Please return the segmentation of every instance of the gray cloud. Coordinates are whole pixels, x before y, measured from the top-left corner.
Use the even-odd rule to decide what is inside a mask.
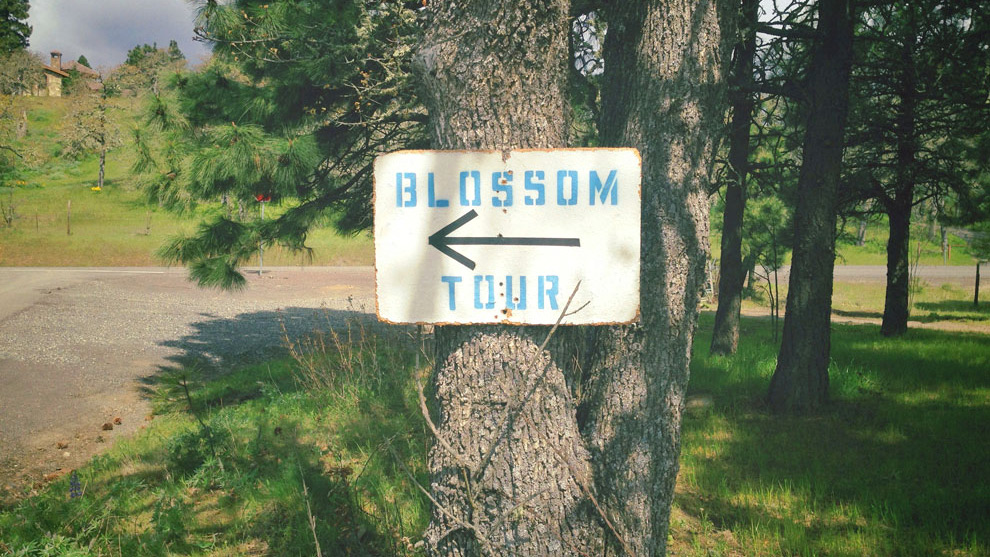
[[[110,68],[124,62],[128,50],[139,44],[158,44],[159,48],[167,46],[170,40],[176,40],[188,60],[195,65],[209,52],[203,44],[192,41],[195,7],[185,0],[30,0],[29,24],[33,27],[29,48],[46,56],[52,50],[60,50],[66,60],[74,60],[84,54],[94,67]]]

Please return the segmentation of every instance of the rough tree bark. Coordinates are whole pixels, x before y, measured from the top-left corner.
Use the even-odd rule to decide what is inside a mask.
[[[619,327],[561,328],[542,352],[547,327],[438,327],[435,376],[438,440],[430,454],[431,491],[436,503],[426,537],[430,555],[574,555],[587,554],[662,555],[665,551],[673,488],[678,466],[680,424],[692,340],[704,278],[708,239],[707,191],[714,150],[723,127],[725,89],[723,63],[727,61],[714,1],[652,1],[619,3],[609,15],[602,129],[608,145],[639,147],[643,160],[643,202],[641,324]],[[432,123],[434,146],[442,149],[547,147],[566,146],[567,4],[565,0],[466,0],[456,3],[430,2],[430,23],[415,60]],[[570,387],[583,371],[587,380],[580,410]]]
[[[615,554],[664,555],[680,447],[680,428],[692,342],[705,275],[709,228],[707,192],[716,145],[724,132],[727,48],[732,33],[721,27],[733,25],[736,9],[721,10],[717,2],[686,0],[649,0],[614,3],[606,16],[609,24],[604,53],[606,65],[603,77],[601,133],[604,145],[637,147],[643,159],[641,279],[641,322],[636,325],[599,330],[593,352],[596,356],[581,414],[587,417],[582,427],[591,452],[600,501],[609,512],[618,535],[607,538]]]
[[[828,398],[828,370],[830,347],[830,317],[835,251],[836,205],[842,162],[843,142],[848,106],[848,90],[853,34],[854,0],[819,0],[818,38],[811,63],[807,97],[808,103],[807,127],[798,186],[798,202],[794,216],[794,245],[781,347],[769,391],[769,403],[774,411],[810,411],[826,403]]]
[[[603,534],[580,485],[592,485],[589,461],[577,426],[576,405],[565,377],[567,361],[564,338],[575,332],[561,330],[554,347],[541,351],[548,327],[449,326],[436,329],[436,363],[434,386],[439,416],[437,423],[439,438],[429,456],[431,491],[436,502],[425,538],[430,555],[556,555],[600,552]],[[429,25],[414,61],[431,121],[433,146],[438,149],[496,149],[566,147],[569,7],[568,0],[464,0],[457,2],[429,2]]]
[[[746,182],[749,169],[751,119],[755,104],[755,95],[752,90],[753,68],[756,49],[756,27],[758,20],[759,0],[743,0],[741,10],[741,41],[737,44],[729,94],[732,118],[729,131],[729,179],[726,186],[719,268],[718,303],[710,348],[711,354],[720,355],[734,354],[737,350],[740,322],[740,313],[745,272],[742,260],[742,235],[746,196]]]

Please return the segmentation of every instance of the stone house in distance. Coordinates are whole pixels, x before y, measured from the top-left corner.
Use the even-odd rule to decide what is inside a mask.
[[[99,86],[95,81],[99,78],[99,73],[76,61],[62,62],[62,53],[58,51],[50,51],[50,64],[41,66],[45,79],[44,89],[35,90],[35,95],[42,96],[51,96],[58,97],[62,96],[63,80],[70,77],[70,71],[76,71],[82,79],[85,79],[90,90],[98,90]]]

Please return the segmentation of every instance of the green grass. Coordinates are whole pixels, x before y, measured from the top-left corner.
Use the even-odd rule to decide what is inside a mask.
[[[936,229],[934,237],[930,227],[922,223],[912,223],[911,230],[909,254],[911,264],[930,265],[973,265],[975,261],[971,255],[966,241],[953,234],[948,233],[949,252],[947,260],[943,258],[940,238]],[[886,265],[886,246],[888,235],[887,222],[885,217],[880,222],[871,223],[868,227],[863,247],[855,245],[856,226],[851,223],[846,225],[843,236],[837,242],[837,265]]]
[[[910,297],[910,322],[942,324],[946,328],[954,325],[967,326],[990,327],[990,295],[983,294],[979,307],[973,307],[973,291],[956,284],[946,283],[936,285],[921,281],[913,285]],[[839,317],[874,319],[880,320],[883,316],[885,289],[885,282],[844,282],[836,281],[833,286],[832,314]],[[769,313],[769,303],[764,291],[758,291],[756,296],[743,300],[743,310],[750,313]],[[781,319],[784,313],[788,286],[785,280],[780,282]]]
[[[990,325],[990,299],[983,299],[978,307],[973,306],[973,291],[951,283],[934,285],[922,282],[915,286],[910,297],[912,303],[910,320],[923,323],[952,322],[966,324]],[[833,303],[833,313],[842,316],[875,318],[880,319],[883,314],[883,303],[886,286],[882,283],[850,283],[836,282],[834,286]]]
[[[161,376],[154,391],[156,416],[143,432],[118,444],[77,472],[81,496],[71,497],[71,474],[49,485],[41,494],[0,510],[0,555],[314,555],[318,544],[324,555],[400,555],[412,552],[410,540],[425,528],[429,509],[415,485],[391,455],[390,446],[424,483],[426,442],[412,378],[415,371],[414,345],[401,329],[372,335],[358,325],[343,334],[342,350],[312,352],[319,340],[293,351],[307,359],[305,366],[288,357],[217,376],[198,371],[208,367],[191,364]],[[324,386],[318,391],[309,388],[316,379]],[[309,516],[315,519],[315,532],[310,529]]]
[[[990,415],[990,336],[915,330],[900,339],[883,339],[875,325],[832,326],[831,406],[813,417],[770,416],[763,403],[777,351],[766,320],[745,319],[739,353],[732,358],[707,356],[711,316],[705,315],[696,340],[690,392],[710,397],[713,405],[686,413],[683,428],[682,464],[673,528],[678,554],[697,555],[987,555],[990,548],[990,477],[986,475],[990,441],[985,431]]]
[[[27,137],[15,145],[25,158],[18,160],[18,167],[5,183],[0,183],[0,207],[14,207],[15,218],[9,227],[0,220],[0,266],[155,266],[163,263],[154,253],[172,235],[193,233],[203,217],[220,210],[218,206],[205,204],[190,215],[178,216],[146,202],[130,171],[135,156],[128,137],[123,145],[107,154],[105,187],[99,192],[90,189],[97,183],[98,159],[94,156],[77,161],[61,158],[60,129],[69,113],[71,98],[15,98],[17,110],[27,110],[29,124]],[[369,234],[343,238],[328,227],[319,227],[311,231],[308,241],[313,253],[298,253],[278,247],[267,249],[264,255],[264,265],[371,265],[373,261],[373,243]],[[125,133],[133,124],[138,100],[122,98],[121,128]],[[258,208],[253,204],[248,207],[253,218]],[[270,207],[270,215],[278,214],[278,207]],[[258,265],[255,259],[244,264]]]
[[[193,361],[160,376],[154,394],[156,417],[143,432],[121,443],[77,472],[83,496],[70,498],[70,475],[48,486],[40,495],[0,509],[0,551],[20,555],[171,554],[175,555],[314,554],[318,542],[324,555],[409,554],[428,521],[429,504],[386,449],[389,443],[424,484],[427,440],[413,385],[416,352],[405,328],[351,326],[336,333],[316,334],[292,346],[288,356],[222,376]],[[912,329],[904,338],[884,339],[875,325],[834,325],[832,338],[831,405],[810,417],[772,416],[763,404],[776,353],[767,319],[744,318],[739,353],[731,358],[706,355],[713,316],[704,314],[696,338],[689,395],[710,401],[687,409],[683,424],[681,468],[671,526],[673,555],[990,555],[990,484],[986,457],[990,452],[990,335]],[[316,521],[316,542],[308,524],[307,502]]]
[[[877,222],[870,222],[863,247],[856,245],[857,224],[851,222],[846,224],[836,242],[836,265],[886,265],[886,246],[888,231],[886,217],[880,217]],[[923,223],[913,223],[911,227],[910,258],[911,263],[928,266],[937,265],[967,266],[976,263],[965,240],[951,233],[948,236],[950,251],[947,261],[943,259],[940,240],[936,232],[936,236],[932,237],[930,227]],[[720,257],[720,235],[714,231],[710,241],[713,259]],[[789,250],[782,259],[782,264],[789,264],[791,255]],[[722,216],[715,214],[713,218],[718,219]]]

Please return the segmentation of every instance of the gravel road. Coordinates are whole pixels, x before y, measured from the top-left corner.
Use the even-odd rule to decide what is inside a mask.
[[[248,288],[235,293],[201,289],[188,281],[185,269],[72,269],[0,268],[0,499],[39,481],[69,471],[119,438],[140,429],[150,411],[147,390],[165,372],[191,362],[220,371],[281,347],[281,321],[294,337],[312,330],[328,319],[341,320],[355,312],[374,313],[374,277],[372,268],[306,268],[268,268],[263,275],[248,274]],[[119,417],[122,423],[105,432],[102,424]]]

